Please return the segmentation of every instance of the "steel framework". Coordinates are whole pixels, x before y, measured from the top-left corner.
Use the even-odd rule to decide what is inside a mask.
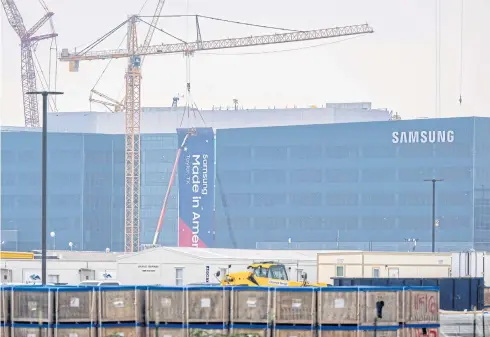
[[[15,0],[1,0],[4,9],[9,23],[17,34],[21,40],[21,77],[23,97],[25,127],[40,127],[40,122],[38,104],[38,97],[35,95],[29,95],[28,92],[33,92],[37,90],[36,75],[32,48],[33,44],[39,41],[51,38],[56,37],[56,33],[33,36],[54,14],[53,12],[48,12],[36,23],[27,31],[21,15],[14,1]]]
[[[140,216],[140,131],[141,109],[140,95],[141,89],[141,57],[158,54],[181,53],[188,55],[198,51],[235,48],[296,42],[365,34],[375,32],[368,24],[304,31],[298,31],[286,33],[216,40],[202,41],[196,15],[196,22],[198,29],[198,37],[196,42],[187,43],[165,44],[138,47],[137,43],[136,24],[138,20],[145,23],[140,17],[135,15],[124,22],[82,51],[71,53],[67,49],[63,49],[58,60],[73,63],[89,60],[99,60],[119,58],[129,58],[126,76],[125,117],[126,128],[125,140],[125,166],[125,251],[132,252],[139,250]],[[92,49],[124,24],[128,24],[127,48],[102,51],[90,51]]]
[[[94,89],[92,89],[89,96],[89,102],[98,103],[104,105],[108,110],[115,112],[120,112],[126,110],[125,103],[125,97],[120,101],[114,99]],[[166,0],[158,0],[158,1],[151,23],[149,23],[149,28],[143,44],[143,48],[148,47],[150,44],[160,17],[162,11]],[[140,69],[144,62],[144,55],[140,62]],[[99,96],[99,98],[94,98],[94,96]]]

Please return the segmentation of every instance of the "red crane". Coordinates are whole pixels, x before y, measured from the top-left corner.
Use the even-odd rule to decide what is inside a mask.
[[[47,34],[35,36],[33,35],[55,14],[52,12],[48,12],[36,23],[27,31],[21,15],[14,1],[15,0],[1,0],[4,9],[9,23],[20,38],[21,42],[21,77],[23,97],[24,112],[25,126],[30,128],[33,127],[39,127],[40,123],[38,105],[38,99],[37,95],[28,95],[27,92],[37,91],[36,74],[32,46],[39,41],[56,37],[56,33]]]

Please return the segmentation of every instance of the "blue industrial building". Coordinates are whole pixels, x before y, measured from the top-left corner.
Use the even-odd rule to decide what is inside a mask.
[[[104,251],[107,247],[113,251],[122,251],[124,246],[124,136],[110,134],[48,133],[48,231],[56,233],[54,238],[48,236],[48,249],[69,249],[68,243],[73,242],[73,250]],[[13,129],[1,133],[1,227],[2,249],[24,251],[40,248],[41,200],[41,132]],[[151,243],[175,157],[177,139],[176,134],[144,134],[142,138],[142,148],[141,169],[142,175],[141,198],[141,210],[142,242]],[[168,206],[166,221],[161,237],[161,245],[175,245],[177,238],[177,188],[174,188]]]
[[[404,250],[413,248],[405,239],[418,239],[416,250],[430,250],[431,233],[432,185],[423,179],[440,178],[445,180],[437,185],[437,250],[490,249],[490,149],[485,135],[490,131],[490,118],[458,118],[430,119],[264,127],[216,130],[216,181],[214,237],[211,247],[323,249]],[[68,249],[68,242],[74,242],[74,249],[122,251],[124,238],[124,135],[107,133],[53,132],[48,135],[48,230],[56,233],[54,238],[48,237],[49,248]],[[40,247],[41,191],[41,132],[12,128],[1,133],[1,211],[2,249],[7,250],[32,250]],[[147,133],[142,135],[141,192],[141,243],[151,243],[176,153],[177,135],[172,133]],[[178,189],[174,186],[159,244],[177,245]]]
[[[217,130],[216,245],[230,247],[236,242],[237,247],[316,249],[406,250],[414,247],[406,239],[418,239],[416,250],[431,250],[432,185],[423,179],[444,179],[436,188],[438,226],[436,230],[436,250],[490,249],[490,149],[485,135],[490,131],[490,118],[449,118],[397,121]]]

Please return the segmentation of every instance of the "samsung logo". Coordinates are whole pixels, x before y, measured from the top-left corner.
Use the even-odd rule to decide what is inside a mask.
[[[447,130],[443,131],[414,131],[392,132],[392,143],[396,144],[407,143],[450,143],[454,142],[455,135],[453,130]]]

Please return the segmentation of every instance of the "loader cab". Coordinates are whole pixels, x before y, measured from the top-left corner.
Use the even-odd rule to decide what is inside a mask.
[[[248,267],[248,271],[253,272],[254,277],[274,279],[279,280],[288,281],[288,275],[285,266],[281,264],[270,262],[262,262],[258,263],[254,263]]]

